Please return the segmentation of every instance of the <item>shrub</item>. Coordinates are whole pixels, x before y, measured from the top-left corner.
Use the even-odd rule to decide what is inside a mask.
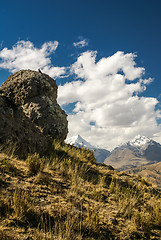
[[[36,154],[29,155],[27,159],[26,158],[26,163],[28,167],[28,169],[31,174],[35,175],[43,169],[44,165],[44,160],[42,157],[41,159],[38,153],[34,153]]]
[[[11,206],[14,210],[16,217],[22,217],[26,215],[29,209],[33,204],[33,200],[32,202],[29,191],[27,191],[20,189],[16,189],[14,193],[12,198],[11,205]]]

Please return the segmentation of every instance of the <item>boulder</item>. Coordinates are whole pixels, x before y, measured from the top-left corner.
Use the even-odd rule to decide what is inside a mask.
[[[11,148],[11,151],[24,158],[29,153],[37,152],[41,154],[47,151],[51,140],[57,139],[63,142],[67,135],[68,131],[67,115],[65,113],[60,107],[57,102],[57,88],[56,81],[47,75],[39,72],[28,70],[22,70],[10,76],[0,87],[0,115],[1,113],[0,122],[0,145],[4,147]]]

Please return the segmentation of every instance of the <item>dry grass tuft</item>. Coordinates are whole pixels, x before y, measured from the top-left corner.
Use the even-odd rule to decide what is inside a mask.
[[[30,154],[26,160],[26,163],[30,174],[35,175],[39,172],[43,170],[44,166],[44,162],[45,162],[44,158],[40,158],[39,154],[37,153],[33,154]]]

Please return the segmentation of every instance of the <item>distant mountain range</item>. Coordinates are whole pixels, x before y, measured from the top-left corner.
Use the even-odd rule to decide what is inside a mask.
[[[106,158],[110,155],[110,151],[109,151],[105,149],[94,146],[88,142],[79,135],[75,135],[77,136],[74,136],[65,140],[66,143],[72,145],[73,145],[79,148],[85,147],[94,152],[94,155],[97,161],[98,162],[103,163]]]
[[[134,139],[123,144],[117,147],[111,152],[105,149],[94,146],[88,142],[79,135],[66,139],[66,143],[73,145],[80,148],[84,147],[88,148],[93,151],[97,162],[104,163],[107,165],[110,165],[116,169],[125,171],[128,173],[142,176],[157,186],[161,188],[161,145],[153,140],[147,137],[138,135]]]
[[[128,141],[128,142],[120,146],[115,148],[111,153],[109,157],[108,156],[104,162],[106,164],[111,165],[115,168],[122,170],[128,169],[154,163],[161,162],[161,145],[153,140],[147,137],[138,135],[132,141]]]
[[[105,149],[95,146],[88,142],[83,138],[79,135],[78,135],[65,139],[65,143],[73,145],[79,148],[85,147],[88,148],[93,151],[97,161],[99,162],[103,162],[108,165],[112,165],[113,167],[118,169],[121,170],[137,167],[148,164],[152,164],[154,163],[161,162],[161,144],[160,144],[153,140],[147,137],[139,135],[134,138],[134,139],[123,144],[117,147],[113,150],[111,152],[106,149]]]

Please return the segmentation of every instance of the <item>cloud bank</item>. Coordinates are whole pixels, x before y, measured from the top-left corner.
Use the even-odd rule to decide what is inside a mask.
[[[130,53],[126,54],[120,51],[109,57],[105,57],[97,61],[97,51],[87,51],[81,54],[73,64],[69,63],[69,67],[58,67],[52,65],[51,54],[54,54],[58,46],[58,41],[44,43],[40,48],[35,47],[33,43],[29,41],[18,41],[11,49],[5,48],[0,51],[0,68],[8,70],[13,73],[21,69],[28,69],[37,70],[41,68],[42,72],[49,74],[52,78],[60,78],[60,83],[62,77],[66,77],[67,70],[70,77],[70,82],[66,82],[64,85],[60,85],[58,89],[58,101],[64,109],[68,110],[69,132],[69,136],[78,134],[95,145],[103,146],[110,149],[134,137],[139,134],[152,137],[161,142],[161,131],[160,126],[157,122],[157,119],[161,118],[161,112],[155,108],[159,101],[156,98],[140,96],[145,91],[148,85],[152,82],[151,78],[145,79],[145,68],[136,66],[136,54]],[[75,43],[76,47],[83,46],[82,39],[79,43]]]
[[[9,71],[13,73],[21,69],[27,69],[36,70],[36,71],[40,68],[44,73],[48,74],[52,77],[60,77],[65,74],[65,67],[54,67],[51,62],[51,60],[49,56],[53,53],[54,53],[58,46],[58,42],[56,41],[52,42],[52,41],[44,43],[39,49],[35,47],[33,43],[29,41],[18,41],[12,48],[12,49],[5,48],[1,51],[0,52],[0,68],[4,69],[8,69]]]
[[[161,117],[160,111],[155,111],[155,107],[158,103],[157,99],[148,97],[139,97],[138,94],[146,90],[147,85],[152,82],[152,78],[144,79],[145,68],[137,67],[135,61],[136,55],[132,53],[126,54],[120,51],[109,57],[100,59],[97,63],[96,61],[97,51],[88,51],[81,54],[76,61],[71,67],[71,74],[75,74],[76,78],[76,81],[69,82],[64,85],[59,87],[59,102],[61,105],[68,106],[68,104],[75,103],[73,113],[68,116],[69,124],[69,131],[71,136],[79,133],[93,144],[104,146],[110,149],[125,141],[129,140],[138,134],[145,135],[151,137],[160,132],[160,128],[157,123],[157,118]]]

